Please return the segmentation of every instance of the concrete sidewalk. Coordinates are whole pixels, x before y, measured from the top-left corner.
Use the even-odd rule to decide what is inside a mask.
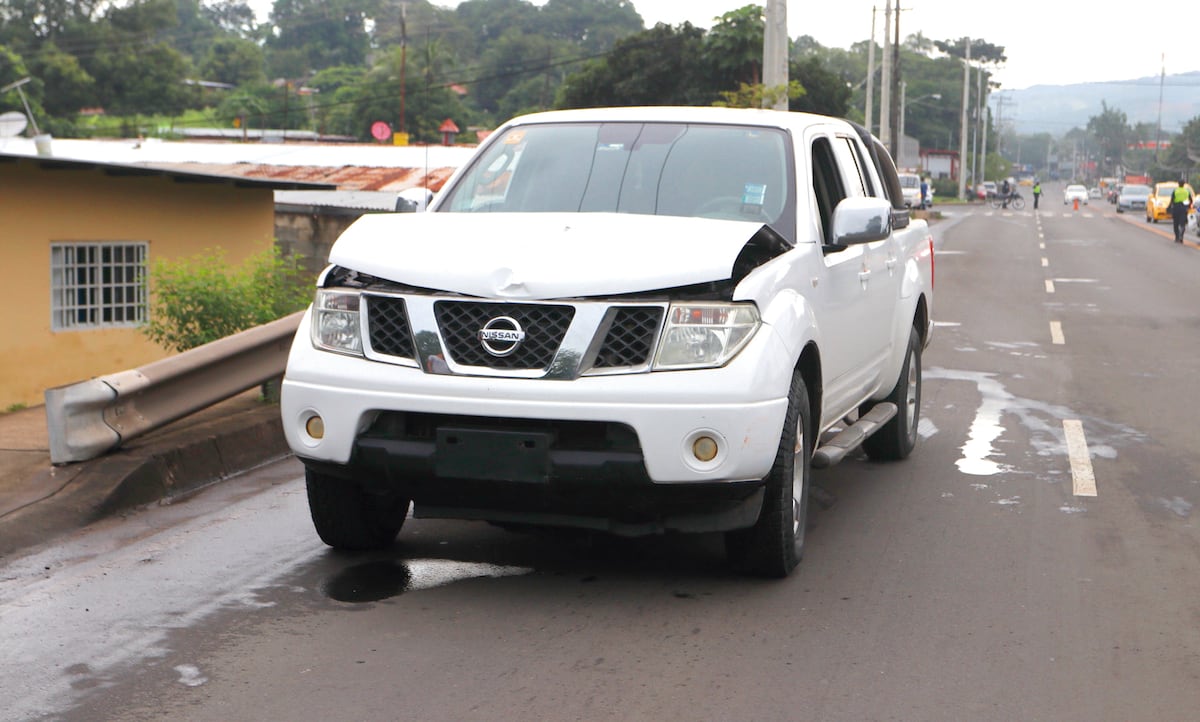
[[[107,516],[167,498],[176,497],[289,454],[280,423],[278,404],[262,402],[256,388],[137,439],[98,459],[55,467],[50,462],[45,410],[42,406],[0,414],[0,561],[26,547],[39,544]]]

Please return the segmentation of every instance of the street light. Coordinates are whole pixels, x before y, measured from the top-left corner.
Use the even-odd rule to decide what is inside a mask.
[[[901,88],[900,111],[900,123],[899,134],[902,139],[905,133],[905,129],[906,107],[908,103],[915,104],[926,99],[937,100],[941,100],[942,96],[940,93],[933,93],[920,96],[910,101],[906,101],[906,82],[901,82]]]
[[[907,105],[910,101],[906,101],[906,89],[907,83],[902,81],[900,87],[899,122],[897,145],[897,157],[896,159],[899,165],[901,155],[903,155],[903,149],[905,136],[906,116],[906,109]],[[914,104],[927,99],[938,100],[942,97],[940,93],[932,93],[917,97],[910,102]]]

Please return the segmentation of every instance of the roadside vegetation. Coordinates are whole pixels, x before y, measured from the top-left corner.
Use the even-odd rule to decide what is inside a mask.
[[[312,299],[312,278],[298,256],[283,256],[275,246],[268,250],[253,256],[240,265],[230,266],[222,250],[211,250],[176,261],[159,261],[152,267],[150,275],[151,305],[150,320],[141,331],[154,342],[171,351],[184,351],[304,309]]]

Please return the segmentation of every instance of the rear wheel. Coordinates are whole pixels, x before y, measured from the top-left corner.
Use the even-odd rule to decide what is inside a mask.
[[[898,412],[890,421],[864,441],[863,448],[870,458],[877,460],[899,460],[907,457],[916,446],[922,383],[921,346],[917,330],[914,326],[910,331],[905,360],[895,387],[885,400],[896,404]]]
[[[335,549],[356,551],[386,548],[393,543],[405,520],[409,504],[409,499],[395,496],[387,496],[368,493],[356,482],[306,469],[306,485],[311,517],[315,528],[322,541]]]
[[[734,567],[745,573],[774,578],[785,578],[799,562],[803,554],[811,468],[812,430],[811,410],[806,385],[799,373],[795,373],[792,380],[788,407],[775,461],[766,479],[764,501],[757,522],[750,528],[727,532],[725,539],[727,554]]]

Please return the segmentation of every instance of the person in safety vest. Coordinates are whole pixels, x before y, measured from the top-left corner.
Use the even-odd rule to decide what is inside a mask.
[[[1172,217],[1174,234],[1176,243],[1182,243],[1187,223],[1188,215],[1193,203],[1192,193],[1185,185],[1184,180],[1180,179],[1177,188],[1173,190],[1171,200],[1168,209]]]
[[[1034,202],[1034,210],[1038,209],[1040,196],[1042,192],[1040,181],[1035,180],[1034,185],[1032,191]]]

